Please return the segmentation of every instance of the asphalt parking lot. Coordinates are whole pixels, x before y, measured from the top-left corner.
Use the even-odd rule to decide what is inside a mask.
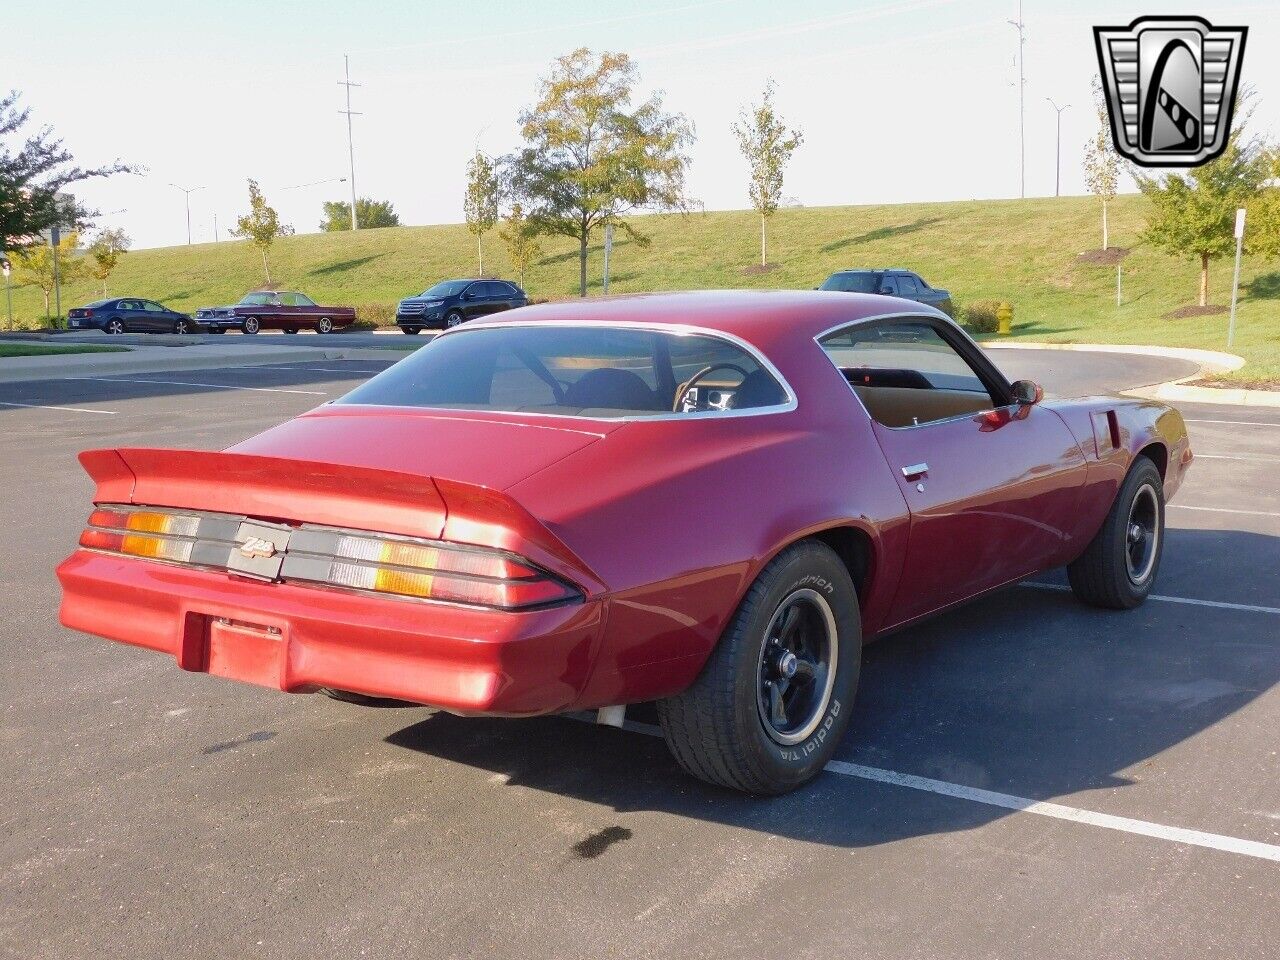
[[[1197,460],[1172,509],[1157,596],[1137,611],[1113,614],[1076,605],[1059,574],[1002,592],[868,647],[853,727],[829,773],[798,794],[762,801],[709,788],[680,774],[642,708],[625,731],[559,718],[519,721],[463,719],[425,709],[367,709],[315,696],[292,696],[179,671],[170,659],[61,629],[53,568],[71,549],[89,511],[90,484],[73,459],[80,449],[117,445],[221,448],[344,392],[395,358],[0,384],[0,476],[4,487],[0,625],[0,951],[17,958],[225,956],[266,957],[1276,957],[1280,924],[1280,410],[1185,406]],[[1132,387],[1187,375],[1181,361],[1002,349],[993,356],[1010,376],[1032,376],[1058,395]]]

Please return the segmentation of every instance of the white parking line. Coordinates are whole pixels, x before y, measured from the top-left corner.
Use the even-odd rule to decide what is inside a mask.
[[[254,365],[251,369],[285,371],[306,373],[313,372],[329,372],[355,374],[371,374],[381,372],[384,368],[380,368],[376,370],[358,370],[350,368],[343,369],[339,368],[290,367]]]
[[[114,415],[117,411],[88,408],[83,408],[64,406],[19,403],[15,402],[0,402],[0,406],[54,410],[80,413]]]
[[[829,773],[927,792],[1024,813],[1032,814],[1179,843],[1280,862],[1280,845],[1276,845],[1101,813],[1080,808],[982,789],[833,759],[823,768]],[[623,729],[649,736],[661,736],[660,727],[626,720]],[[578,715],[575,719],[591,722],[589,717]]]
[[[1280,423],[1257,421],[1240,421],[1226,420],[1204,419],[1187,419],[1183,422],[1190,423],[1197,423],[1227,425],[1259,426],[1272,427],[1280,427]]]
[[[1233,603],[1163,595],[1149,594],[1148,600],[1221,609],[1276,615],[1280,615],[1280,607]],[[1072,588],[1067,585],[1040,583],[1027,581],[1018,585],[1029,588],[1062,592],[1069,592]]]
[[[1280,512],[1259,511],[1251,510],[1197,506],[1172,503],[1166,505],[1172,509],[1245,515],[1273,517],[1280,517]]]
[[[1280,457],[1255,456],[1243,455],[1213,455],[1196,453],[1193,460],[1228,460],[1241,461],[1264,462],[1271,463],[1280,462]]]
[[[64,379],[82,381],[110,383],[130,383],[186,386],[230,390],[238,390],[322,396],[327,396],[326,392],[279,388],[270,388],[175,381],[142,379],[108,378],[74,377]]]

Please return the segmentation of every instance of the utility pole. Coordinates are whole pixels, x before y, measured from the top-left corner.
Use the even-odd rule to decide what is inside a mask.
[[[186,196],[187,241],[188,245],[192,244],[190,209],[190,194],[206,187],[200,186],[189,188],[182,187],[176,184],[170,183],[169,185],[183,192]]]
[[[1062,112],[1071,107],[1070,103],[1059,108],[1056,103],[1052,98],[1046,97],[1046,101],[1050,103],[1057,113],[1057,132],[1055,158],[1055,197],[1060,197],[1060,158],[1061,136],[1061,118]]]
[[[351,190],[351,228],[354,232],[358,228],[356,205],[356,187],[354,173],[354,155],[352,133],[352,116],[362,114],[351,110],[351,87],[361,85],[350,80],[349,71],[349,56],[344,53],[344,71],[345,79],[337,83],[346,87],[346,109],[337,111],[346,115],[347,119],[350,171],[349,178]]]
[[[1022,15],[1022,0],[1018,1],[1018,17],[1016,21],[1012,20],[1006,21],[1018,31],[1018,47],[1017,58],[1019,70],[1019,78],[1018,82],[1019,92],[1020,134],[1020,195],[1025,199],[1025,84],[1024,68],[1025,54],[1025,25]]]

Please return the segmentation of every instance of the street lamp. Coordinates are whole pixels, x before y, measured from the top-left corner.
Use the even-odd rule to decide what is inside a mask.
[[[176,184],[170,183],[169,185],[183,192],[186,196],[186,213],[187,225],[188,245],[192,244],[191,233],[190,208],[190,194],[206,187],[200,186],[189,188],[182,187]]]
[[[1046,101],[1050,103],[1055,110],[1057,115],[1056,119],[1057,129],[1057,141],[1055,159],[1055,197],[1060,196],[1060,157],[1061,135],[1061,114],[1072,105],[1068,104],[1058,107],[1052,98],[1046,97]]]

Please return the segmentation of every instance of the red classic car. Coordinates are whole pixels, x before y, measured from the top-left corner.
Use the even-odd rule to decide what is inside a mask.
[[[309,328],[318,333],[327,333],[351,325],[357,317],[353,307],[321,306],[302,293],[291,291],[260,290],[247,293],[239,303],[230,306],[201,308],[195,314],[197,322],[211,333],[221,334],[230,329],[237,329],[246,334],[256,334],[262,329],[280,329],[289,334],[297,334],[301,328]]]
[[[779,292],[658,295],[543,305],[457,327],[343,397],[221,452],[126,448],[88,451],[80,459],[96,484],[95,507],[77,549],[59,568],[65,626],[171,654],[181,667],[292,691],[407,700],[465,714],[533,715],[596,709],[602,722],[620,722],[626,704],[654,700],[675,760],[697,778],[754,793],[784,792],[817,775],[846,731],[864,641],[1045,569],[1066,565],[1078,598],[1103,607],[1133,608],[1149,593],[1160,561],[1165,500],[1179,488],[1192,457],[1182,417],[1162,404],[1110,397],[1048,402],[1031,381],[1009,382],[949,318],[922,304],[866,294]]]

